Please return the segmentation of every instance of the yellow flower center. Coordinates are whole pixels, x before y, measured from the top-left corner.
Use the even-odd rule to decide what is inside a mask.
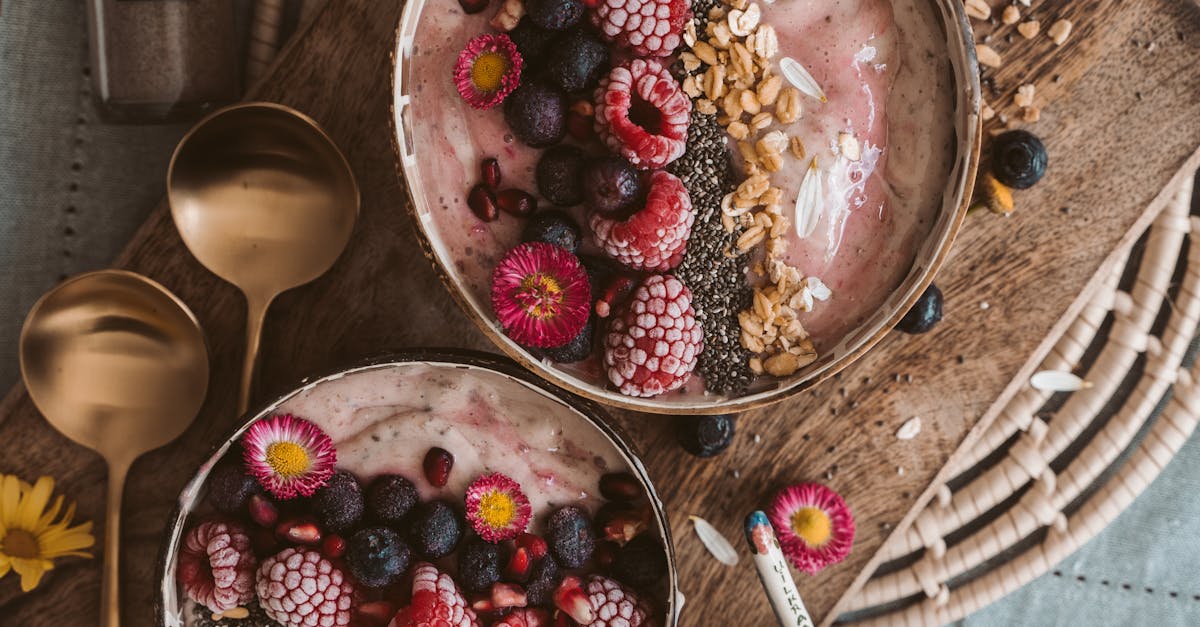
[[[41,554],[36,537],[28,531],[21,529],[10,529],[0,544],[0,552],[12,558],[29,559],[38,558]]]
[[[277,474],[285,478],[291,478],[306,472],[310,466],[310,458],[305,448],[295,443],[286,441],[271,443],[266,449],[266,461]]]
[[[563,290],[555,278],[547,274],[538,273],[523,279],[517,294],[517,300],[528,313],[535,318],[542,320],[554,317],[558,315],[563,298]]]
[[[510,495],[497,491],[491,491],[482,496],[479,505],[479,517],[489,526],[496,529],[504,528],[513,520],[516,510],[516,504]]]
[[[506,56],[494,51],[488,51],[480,55],[473,64],[471,70],[471,80],[475,87],[483,92],[495,92],[502,86],[502,79],[509,69],[509,61]]]
[[[820,547],[828,541],[832,534],[832,524],[828,515],[821,509],[814,507],[803,507],[794,513],[791,519],[792,530],[811,547]]]

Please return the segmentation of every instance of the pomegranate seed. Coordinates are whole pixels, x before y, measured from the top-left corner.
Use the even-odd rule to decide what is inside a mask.
[[[505,568],[505,578],[511,580],[523,583],[527,581],[529,576],[533,561],[530,557],[529,552],[526,548],[518,546],[513,552]]]
[[[472,212],[481,220],[485,222],[489,222],[495,220],[498,216],[498,210],[496,206],[496,199],[492,192],[488,190],[487,186],[481,183],[474,186],[468,194],[467,203]]]
[[[344,553],[346,548],[346,543],[344,538],[337,534],[330,534],[324,538],[321,544],[321,551],[326,557],[333,558],[341,557]]]
[[[272,501],[261,495],[255,494],[250,497],[248,504],[249,513],[252,520],[257,524],[264,527],[272,527],[278,520],[279,515],[277,506]]]
[[[567,614],[561,611],[556,609],[554,615],[554,622],[553,627],[574,627],[573,621],[569,618]]]
[[[313,520],[304,518],[281,522],[276,528],[276,535],[283,541],[305,545],[317,545],[321,543],[322,535],[321,530]]]
[[[465,13],[470,14],[474,14],[482,12],[488,7],[489,1],[487,0],[459,0],[459,3]]]
[[[611,502],[606,504],[597,512],[594,523],[601,531],[600,536],[617,544],[623,546],[646,530],[649,525],[650,513],[648,508],[642,508]]]
[[[595,304],[594,309],[598,317],[606,318],[624,302],[632,292],[636,284],[635,280],[628,276],[617,276],[610,281],[608,285],[603,291]]]
[[[470,604],[473,610],[477,612],[490,612],[496,609],[489,595],[479,595],[478,597],[474,597]]]
[[[600,479],[599,488],[601,493],[606,499],[625,502],[637,500],[642,494],[642,489],[635,477],[628,473],[610,473],[603,475]]]
[[[387,601],[372,601],[364,603],[358,605],[356,609],[357,616],[371,625],[382,627],[386,626],[391,620],[397,611],[395,605]]]
[[[493,158],[486,158],[481,163],[481,177],[483,182],[490,190],[494,191],[498,190],[502,177],[500,167],[497,159]]]
[[[424,460],[423,466],[426,478],[434,486],[439,487],[443,487],[447,484],[450,473],[454,463],[454,456],[447,451],[439,447],[433,447],[428,452]]]
[[[525,548],[528,552],[533,561],[538,561],[545,557],[548,551],[548,546],[546,540],[536,535],[527,532],[523,532],[514,539],[514,545],[518,548]]]
[[[532,214],[537,208],[537,201],[532,195],[520,189],[511,188],[500,191],[496,195],[496,203],[500,209],[516,217],[526,217]]]
[[[491,600],[494,608],[520,607],[524,607],[528,604],[526,593],[524,589],[518,585],[498,582],[491,587]]]
[[[566,119],[566,128],[569,135],[573,138],[581,142],[587,142],[595,138],[595,134],[592,117],[584,115],[576,111],[568,111]]]
[[[557,608],[572,618],[577,623],[584,625],[592,623],[596,618],[595,613],[578,577],[574,576],[566,576],[554,592],[554,603]]]

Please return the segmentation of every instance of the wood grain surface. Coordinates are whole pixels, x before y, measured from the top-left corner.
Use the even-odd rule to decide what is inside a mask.
[[[882,542],[932,495],[929,489],[954,450],[976,436],[1049,346],[1048,339],[1083,303],[1078,297],[1117,246],[1127,245],[1166,198],[1161,192],[1200,147],[1200,19],[1194,6],[1174,0],[1041,1],[1036,9],[1045,26],[1057,15],[1075,21],[1073,38],[1058,50],[1047,40],[1019,48],[994,75],[998,103],[1024,82],[1036,82],[1043,116],[1034,127],[1050,147],[1050,174],[1036,189],[1018,194],[1018,212],[1009,218],[971,216],[937,282],[946,295],[946,321],[925,337],[893,336],[835,380],[775,407],[747,413],[738,419],[739,438],[727,454],[707,462],[690,458],[674,444],[670,418],[613,412],[644,457],[668,506],[676,535],[686,625],[769,625],[772,620],[748,559],[730,569],[709,558],[693,535],[686,515],[700,514],[737,541],[743,516],[788,482],[821,479],[843,494],[858,518],[858,536],[849,560],[814,577],[798,577],[800,590],[813,614],[831,620],[845,591],[865,577]],[[327,5],[283,53],[253,97],[286,103],[318,119],[346,152],[364,192],[362,215],[349,249],[326,277],[281,296],[268,315],[258,401],[291,387],[299,378],[391,349],[413,346],[490,348],[444,290],[418,248],[405,210],[406,194],[395,171],[388,124],[390,53],[401,4],[376,0],[343,0]],[[174,499],[197,465],[237,422],[234,408],[244,315],[239,292],[207,272],[185,251],[163,204],[157,208],[115,264],[162,281],[192,307],[205,327],[213,358],[211,394],[201,416],[180,440],[139,460],[130,474],[124,507],[123,610],[126,625],[152,625],[155,562]],[[42,420],[19,385],[0,404],[0,470],[28,478],[50,473],[79,505],[79,517],[101,523],[105,470],[99,458],[64,439]],[[64,560],[34,594],[20,595],[15,576],[0,581],[0,625],[95,625],[99,599],[99,556],[94,560]],[[919,437],[902,443],[893,436],[899,425],[916,414],[924,420]]]

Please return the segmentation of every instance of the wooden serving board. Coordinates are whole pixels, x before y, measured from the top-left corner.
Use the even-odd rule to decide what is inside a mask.
[[[1200,18],[1194,5],[1173,0],[1041,1],[1035,9],[1045,28],[1057,14],[1075,21],[1075,35],[1057,51],[1048,40],[1020,48],[995,75],[997,91],[1007,99],[1022,82],[1036,82],[1043,119],[1034,127],[1050,147],[1050,174],[1036,189],[1018,195],[1019,209],[1009,220],[987,215],[970,217],[938,281],[946,295],[947,318],[934,332],[917,338],[895,334],[835,380],[777,406],[744,414],[737,423],[740,435],[729,453],[710,461],[692,459],[673,443],[672,419],[613,411],[643,455],[673,520],[682,589],[688,598],[683,625],[768,625],[772,620],[748,559],[730,569],[710,558],[693,535],[686,516],[700,514],[740,544],[741,519],[787,482],[822,479],[845,496],[858,520],[856,547],[846,562],[797,583],[812,613],[829,623],[848,588],[862,582],[882,542],[931,498],[931,487],[953,451],[977,435],[1037,361],[1083,301],[1079,296],[1119,246],[1128,245],[1166,199],[1162,191],[1200,147]],[[346,152],[363,188],[362,215],[349,249],[327,276],[280,297],[267,318],[259,401],[305,377],[389,349],[416,346],[491,348],[452,301],[419,251],[405,208],[406,194],[395,167],[388,123],[390,56],[401,3],[376,0],[341,0],[327,5],[282,56],[252,96],[292,105],[317,119]],[[236,290],[204,270],[183,248],[163,202],[115,263],[164,282],[194,309],[207,333],[214,362],[210,396],[199,419],[180,440],[139,460],[130,474],[124,511],[123,610],[126,625],[151,625],[156,558],[176,495],[198,465],[238,421],[234,411],[245,307]],[[19,385],[0,404],[0,470],[24,476],[55,475],[63,492],[78,500],[80,518],[102,522],[105,470],[99,458],[67,441],[44,422]],[[98,613],[100,560],[64,560],[34,594],[20,595],[15,576],[0,581],[0,624],[25,626],[94,624]],[[918,414],[925,427],[915,439],[901,442],[893,436],[900,424]]]

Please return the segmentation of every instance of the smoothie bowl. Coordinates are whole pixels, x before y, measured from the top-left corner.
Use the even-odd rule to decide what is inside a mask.
[[[599,406],[558,390],[506,360],[482,354],[431,350],[402,354],[312,380],[265,407],[222,444],[183,490],[161,557],[160,625],[261,626],[341,625],[405,627],[439,615],[455,626],[615,625],[614,615],[629,625],[676,625],[678,611],[676,574],[669,528],[661,503],[636,454],[608,427]]]
[[[792,395],[841,370],[882,338],[922,294],[945,257],[966,211],[978,159],[981,103],[973,40],[958,0],[503,0],[414,0],[405,6],[395,50],[393,124],[401,173],[406,178],[420,242],[460,304],[498,346],[537,374],[566,389],[607,404],[655,413],[718,413],[748,409]]]

